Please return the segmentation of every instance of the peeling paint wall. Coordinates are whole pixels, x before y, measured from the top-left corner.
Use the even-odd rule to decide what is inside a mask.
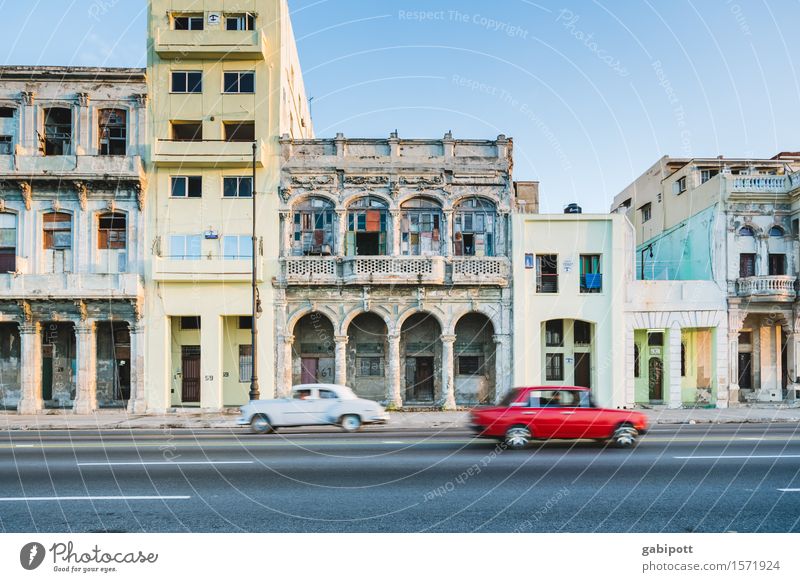
[[[20,340],[17,324],[0,323],[0,408],[16,408],[21,395],[20,360]]]

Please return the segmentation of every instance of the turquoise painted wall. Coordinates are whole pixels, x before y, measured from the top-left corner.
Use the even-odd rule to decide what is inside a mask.
[[[636,256],[636,279],[657,280],[714,280],[712,268],[715,224],[717,217],[717,204],[696,214],[672,228],[638,246]],[[644,271],[641,267],[644,260]]]

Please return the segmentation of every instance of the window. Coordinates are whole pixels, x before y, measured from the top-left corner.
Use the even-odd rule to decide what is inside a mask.
[[[243,330],[248,330],[252,329],[252,325],[253,317],[248,315],[249,316],[238,316],[238,329]]]
[[[312,389],[301,389],[299,390],[294,390],[292,394],[292,399],[303,400],[307,400],[311,398],[312,394]]]
[[[648,347],[659,347],[664,345],[664,332],[650,332],[648,335]]]
[[[401,254],[405,255],[420,256],[441,255],[441,208],[435,201],[422,198],[417,198],[402,204],[401,227]]]
[[[202,93],[202,71],[173,71],[171,75],[171,92],[176,93]]]
[[[15,113],[15,109],[11,107],[0,107],[0,118],[13,118]]]
[[[173,29],[186,31],[189,30],[203,30],[204,24],[204,19],[202,14],[184,14],[182,15],[173,15]]]
[[[563,381],[564,377],[563,368],[563,354],[559,353],[554,354],[546,354],[546,381]]]
[[[768,258],[769,276],[779,276],[786,275],[786,256],[783,254],[769,254]]]
[[[743,331],[739,333],[738,340],[739,345],[752,345],[752,331]]]
[[[223,258],[226,260],[239,260],[252,258],[252,237],[248,235],[227,235],[223,237]]]
[[[202,176],[173,176],[171,179],[171,196],[175,198],[198,198],[202,197]]]
[[[484,358],[483,356],[469,356],[463,355],[458,357],[458,375],[467,375],[474,376],[483,374]]]
[[[126,111],[118,109],[106,109],[99,112],[99,149],[100,155],[125,156],[126,154],[127,132]]]
[[[196,121],[174,121],[171,123],[172,133],[172,139],[175,141],[203,141],[203,135],[202,122]]]
[[[224,72],[224,82],[223,93],[254,93],[255,90],[254,83],[255,72]]]
[[[387,220],[388,206],[383,200],[373,197],[363,197],[353,203],[348,213],[348,228],[346,236],[346,255],[351,256],[355,255],[364,256],[386,255]]]
[[[550,320],[545,323],[545,345],[548,347],[563,347],[564,343],[563,320]]]
[[[635,343],[634,346],[634,377],[639,379],[640,375],[640,350],[639,345]]]
[[[370,357],[360,357],[356,358],[356,365],[357,375],[362,377],[371,376],[383,376],[383,358],[379,356],[377,357],[372,356]]]
[[[769,232],[769,236],[772,237],[783,237],[785,233],[783,229],[779,226],[774,226],[770,228]]]
[[[197,330],[201,329],[201,318],[198,316],[182,316],[180,319],[180,326],[181,330]]]
[[[754,230],[750,227],[749,226],[745,226],[741,228],[739,232],[739,236],[746,237],[751,237],[755,236]]]
[[[322,399],[330,399],[334,400],[338,398],[338,397],[337,393],[331,390],[321,389],[319,391],[319,398]]]
[[[454,255],[459,256],[495,256],[495,244],[496,210],[494,204],[489,201],[478,198],[471,198],[460,203],[456,209],[454,216],[454,231],[453,235]]]
[[[687,187],[687,179],[685,175],[677,180],[674,184],[674,189],[676,194],[680,194],[686,191]]]
[[[0,213],[0,273],[15,272],[16,270],[17,218],[15,214],[7,213]]]
[[[72,111],[67,108],[52,108],[45,110],[43,155],[69,155],[71,151],[72,123]]]
[[[170,258],[176,260],[198,260],[201,256],[201,235],[170,235]]]
[[[334,206],[330,201],[320,198],[310,198],[296,206],[293,218],[293,231],[292,254],[296,256],[309,255],[332,255],[335,237],[334,232]]]
[[[648,222],[651,218],[652,206],[650,202],[641,207],[641,219],[642,223]]]
[[[223,178],[223,196],[226,198],[248,198],[252,197],[253,186],[252,177],[231,177],[227,176]]]
[[[591,345],[591,324],[584,321],[574,321],[574,344],[577,346],[587,346]]]
[[[537,293],[558,293],[558,272],[557,255],[537,255],[536,259],[537,265]]]
[[[250,142],[255,141],[255,122],[239,122],[237,123],[224,123],[224,137],[225,141],[234,142]]]
[[[71,231],[72,215],[65,213],[52,212],[44,215],[44,248],[54,250],[63,250],[70,249],[72,240]]]
[[[740,262],[739,277],[742,278],[754,277],[756,273],[755,267],[756,259],[756,255],[753,253],[742,253],[740,256]]]
[[[232,31],[255,30],[255,16],[250,13],[245,13],[243,14],[234,14],[226,15],[226,30]]]
[[[98,249],[125,249],[127,236],[126,233],[126,215],[119,213],[107,213],[99,216],[98,233]]]
[[[7,135],[0,135],[0,155],[11,155],[13,152],[13,136]]]
[[[719,173],[719,169],[707,169],[705,170],[701,170],[701,183],[704,183],[708,181]]]
[[[580,293],[600,293],[602,290],[602,277],[600,265],[600,255],[580,255]]]
[[[251,382],[252,378],[253,359],[252,354],[252,345],[248,344],[249,345],[239,345],[239,383]]]

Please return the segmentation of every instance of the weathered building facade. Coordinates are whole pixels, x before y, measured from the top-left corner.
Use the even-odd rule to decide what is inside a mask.
[[[28,413],[51,407],[72,407],[82,414],[103,406],[126,406],[140,412],[144,407],[142,288],[143,227],[141,214],[146,198],[146,180],[141,156],[145,155],[146,89],[143,69],[52,67],[0,67],[0,406]]]
[[[512,141],[500,135],[495,141],[456,140],[449,134],[438,140],[405,140],[394,134],[387,139],[347,139],[339,133],[334,139],[281,140],[280,269],[275,284],[276,360],[278,394],[286,394],[293,384],[321,381],[347,384],[364,397],[386,402],[391,407],[422,405],[446,407],[492,401],[510,387],[511,333],[510,215],[515,206],[511,177]]]

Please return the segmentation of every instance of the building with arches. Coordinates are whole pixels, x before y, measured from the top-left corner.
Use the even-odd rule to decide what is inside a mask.
[[[340,133],[333,139],[293,140],[286,136],[281,140],[282,169],[279,208],[279,276],[275,279],[276,383],[278,394],[286,394],[293,384],[326,380],[351,386],[359,395],[388,403],[391,407],[440,406],[447,408],[493,401],[510,388],[511,350],[511,213],[517,208],[511,179],[512,141],[501,135],[495,140],[456,140],[449,134],[439,140],[408,140],[393,134],[387,139],[347,139]]]
[[[101,407],[125,407],[138,412],[144,411],[143,353],[144,349],[143,291],[144,231],[142,212],[148,196],[143,158],[146,154],[147,92],[144,70],[77,67],[0,67],[0,408],[32,413],[48,408],[71,408],[84,414]]]

